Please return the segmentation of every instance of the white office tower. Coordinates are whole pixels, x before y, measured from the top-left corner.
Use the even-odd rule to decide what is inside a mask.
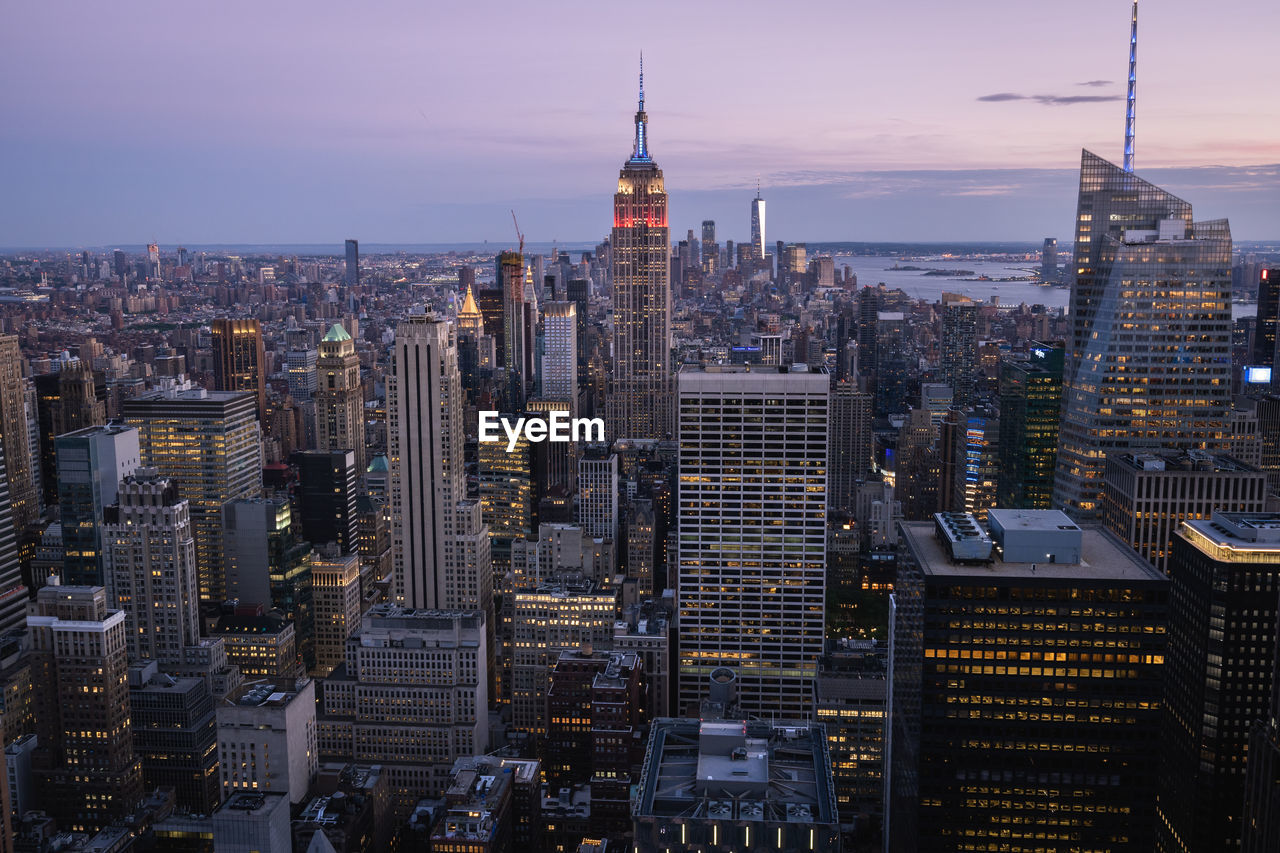
[[[677,538],[679,631],[678,709],[704,700],[710,672],[721,666],[736,670],[742,711],[747,716],[805,717],[811,709],[813,681],[823,646],[824,624],[826,483],[829,377],[824,369],[708,365],[685,367],[678,376],[679,493]]]
[[[577,371],[578,350],[577,331],[577,306],[574,302],[554,301],[546,303],[543,314],[544,330],[544,353],[542,361],[542,394],[544,398],[568,401],[571,416],[576,417],[578,413],[578,394]]]
[[[131,662],[154,660],[169,666],[183,663],[185,647],[194,646],[199,640],[199,592],[195,545],[188,501],[180,498],[176,484],[153,468],[141,468],[118,484],[117,504],[104,509],[103,548],[107,592],[110,605],[126,614],[128,657]]]
[[[455,572],[458,558],[455,527],[457,502],[465,495],[463,409],[455,333],[450,324],[429,314],[410,314],[397,327],[394,346],[393,370],[387,381],[388,420],[395,601],[413,609],[445,607],[447,578]]]
[[[577,514],[579,524],[589,536],[616,541],[619,517],[619,468],[618,457],[601,444],[587,447],[578,464],[578,497]]]

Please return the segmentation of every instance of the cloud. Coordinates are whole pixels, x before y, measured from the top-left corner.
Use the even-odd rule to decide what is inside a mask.
[[[1077,84],[1078,86],[1089,87],[1101,87],[1111,85],[1113,81],[1105,80],[1093,80],[1091,81],[1082,82]]]
[[[1006,92],[983,95],[975,99],[980,102],[1000,102],[1024,100],[1030,100],[1045,105],[1057,106],[1087,103],[1118,101],[1122,99],[1120,95],[1030,95]]]

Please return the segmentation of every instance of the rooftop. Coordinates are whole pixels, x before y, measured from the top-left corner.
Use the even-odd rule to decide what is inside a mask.
[[[276,809],[281,801],[287,802],[287,794],[282,792],[238,792],[230,795],[219,808],[217,812],[257,816],[269,814]]]
[[[306,684],[306,680],[296,681],[292,679],[272,679],[268,680],[256,680],[245,684],[225,699],[232,704],[245,707],[282,707],[289,704]]]
[[[772,723],[764,721],[706,721],[666,718],[655,720],[634,812],[636,816],[697,818],[736,821],[832,824],[838,821],[824,726],[801,723]]]
[[[1135,454],[1130,453],[1114,454],[1108,457],[1111,461],[1135,471],[1180,473],[1203,472],[1256,472],[1260,470],[1228,455],[1194,450],[1192,451],[1154,451]]]
[[[322,338],[322,342],[341,342],[351,340],[351,336],[342,325],[334,323]]]
[[[935,535],[935,524],[929,521],[901,522],[904,541],[912,552],[925,576],[944,577],[1037,578],[1042,579],[1092,581],[1102,580],[1134,582],[1145,581],[1163,581],[1166,577],[1112,534],[1099,527],[1078,528],[1080,535],[1079,562],[1013,562],[1000,559],[998,550],[992,553],[998,558],[984,563],[957,561]],[[1044,523],[1028,519],[1026,525]],[[1028,532],[1035,536],[1036,531],[1028,528]]]
[[[1270,513],[1234,513],[1214,512],[1211,518],[1206,520],[1186,520],[1179,530],[1193,545],[1216,559],[1224,561],[1238,561],[1240,552],[1270,553],[1280,551],[1280,514]]]

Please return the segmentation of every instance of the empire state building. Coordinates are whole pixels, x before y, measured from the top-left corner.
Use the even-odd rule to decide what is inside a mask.
[[[611,241],[612,253],[613,345],[614,367],[607,395],[607,427],[610,439],[664,439],[673,433],[673,382],[670,368],[671,326],[669,282],[669,238],[667,201],[662,172],[647,151],[647,116],[644,106],[643,69],[641,65],[638,111],[635,115],[635,137],[633,153],[621,169],[614,201],[614,218]]]

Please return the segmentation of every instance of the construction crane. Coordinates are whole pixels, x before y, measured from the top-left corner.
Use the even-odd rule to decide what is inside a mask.
[[[522,258],[523,256],[524,235],[520,231],[514,210],[512,208],[511,213],[519,242],[519,247],[518,251]]]

